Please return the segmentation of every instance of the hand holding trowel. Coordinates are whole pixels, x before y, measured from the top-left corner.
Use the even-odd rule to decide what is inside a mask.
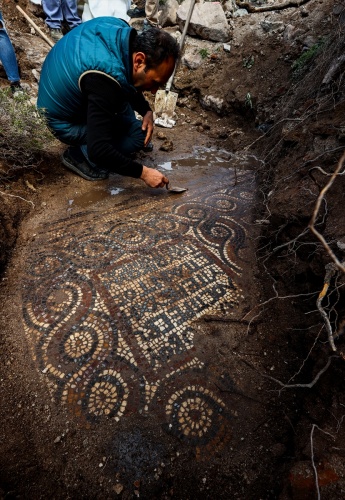
[[[156,94],[155,101],[155,113],[157,117],[155,120],[155,124],[167,128],[171,128],[175,125],[175,121],[173,120],[173,116],[178,96],[177,92],[171,92],[171,88],[176,71],[177,67],[179,61],[176,61],[175,67],[173,72],[166,85],[165,90],[158,90]],[[195,0],[191,0],[189,9],[183,31],[181,36],[180,45],[180,51],[182,52],[185,37],[193,11]]]

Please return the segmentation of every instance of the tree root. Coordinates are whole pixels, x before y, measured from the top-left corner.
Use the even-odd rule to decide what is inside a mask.
[[[246,2],[236,1],[236,5],[240,8],[243,8],[252,13],[256,13],[269,11],[280,10],[293,7],[298,7],[309,2],[309,0],[288,0],[288,1],[273,5],[269,6],[268,5],[256,7],[250,2]]]
[[[344,265],[340,262],[330,247],[321,233],[319,233],[315,227],[315,223],[318,216],[319,211],[320,207],[325,195],[332,185],[334,181],[341,171],[345,160],[345,152],[340,159],[336,168],[332,175],[327,183],[321,191],[318,197],[311,220],[309,224],[309,228],[322,244],[333,261],[340,271],[341,270],[345,274],[345,269]]]

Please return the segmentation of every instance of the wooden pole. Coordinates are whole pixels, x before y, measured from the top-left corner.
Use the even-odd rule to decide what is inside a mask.
[[[46,36],[42,31],[36,24],[27,14],[19,5],[16,5],[16,7],[23,15],[27,20],[34,28],[41,37],[52,47],[55,45],[53,41]]]

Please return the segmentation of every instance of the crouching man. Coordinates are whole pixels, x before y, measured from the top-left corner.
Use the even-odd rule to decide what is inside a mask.
[[[163,187],[169,182],[165,176],[154,168],[150,168],[133,160],[132,155],[148,145],[153,131],[153,113],[142,92],[149,91],[153,94],[168,81],[179,54],[179,49],[175,40],[165,31],[153,28],[139,33],[124,21],[113,17],[99,17],[81,24],[66,35],[51,49],[43,65],[40,79],[37,106],[45,114],[48,125],[59,140],[69,146],[62,156],[63,165],[88,180],[99,180],[107,178],[110,172],[142,179],[149,187]],[[135,118],[134,109],[143,117],[142,122]]]

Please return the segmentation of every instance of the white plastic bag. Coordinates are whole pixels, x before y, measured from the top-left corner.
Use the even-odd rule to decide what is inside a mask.
[[[83,12],[82,17],[82,21],[84,22],[91,19],[102,16],[110,16],[120,18],[126,21],[129,21],[129,16],[127,16],[127,11],[131,5],[131,0],[85,0]]]

